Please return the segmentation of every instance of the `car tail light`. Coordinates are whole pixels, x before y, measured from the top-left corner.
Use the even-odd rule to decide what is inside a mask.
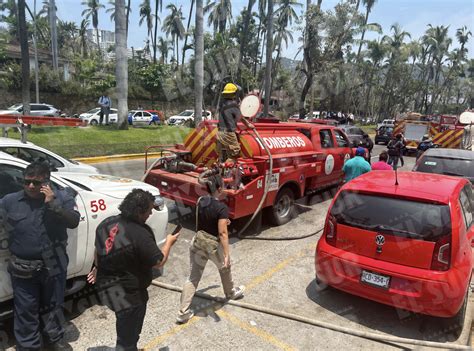
[[[333,246],[336,246],[337,231],[336,228],[337,224],[336,220],[333,216],[329,215],[326,222],[325,229],[325,235],[327,243]]]
[[[450,267],[451,255],[451,235],[447,235],[442,237],[436,242],[433,254],[431,266],[431,270],[443,271],[447,271]]]

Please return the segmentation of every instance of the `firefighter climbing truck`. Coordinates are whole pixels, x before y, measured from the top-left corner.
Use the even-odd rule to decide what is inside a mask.
[[[472,124],[461,121],[458,116],[450,115],[439,115],[425,116],[415,113],[410,113],[401,116],[396,119],[393,135],[403,134],[406,140],[406,145],[407,151],[416,151],[416,150],[424,135],[428,135],[432,139],[433,143],[443,148],[451,148],[470,149],[472,145],[471,132]]]
[[[221,199],[228,205],[230,218],[235,219],[251,215],[263,208],[263,213],[275,226],[287,223],[294,215],[294,201],[312,192],[338,184],[343,181],[343,163],[352,156],[353,150],[345,134],[335,126],[305,123],[254,123],[254,129],[248,128],[239,122],[237,132],[242,154],[235,163],[219,164],[216,147],[217,121],[204,121],[186,137],[183,144],[178,144],[170,148],[155,146],[148,148],[161,148],[163,154],[145,171],[144,181],[159,188],[161,195],[178,203],[194,207],[198,198],[208,193],[205,187],[198,182],[198,176],[202,172],[213,167],[223,175],[226,186]]]

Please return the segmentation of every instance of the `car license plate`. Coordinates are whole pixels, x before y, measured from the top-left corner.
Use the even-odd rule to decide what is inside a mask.
[[[361,282],[362,282],[379,287],[385,288],[389,288],[390,278],[391,277],[378,274],[363,270],[361,274]]]

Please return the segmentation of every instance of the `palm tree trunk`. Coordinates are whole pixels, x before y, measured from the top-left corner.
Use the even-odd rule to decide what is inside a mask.
[[[98,27],[95,27],[96,35],[97,45],[98,47],[99,57],[101,57],[101,50],[99,40],[99,32]]]
[[[19,35],[21,51],[21,66],[22,88],[22,92],[23,114],[27,116],[30,112],[30,73],[29,56],[28,37],[26,21],[25,10],[25,0],[18,0],[18,17]]]
[[[182,66],[184,66],[185,56],[186,49],[188,36],[190,24],[191,19],[195,0],[191,0],[191,5],[188,19],[186,31],[185,36],[184,45],[182,51]]]
[[[155,3],[155,21],[153,43],[154,52],[153,55],[153,63],[156,64],[157,45],[157,36],[158,18],[158,0],[156,0]]]
[[[242,84],[241,74],[242,66],[243,56],[247,43],[247,34],[251,16],[251,12],[254,5],[255,4],[255,0],[249,0],[244,20],[243,29],[241,36],[240,48],[238,65],[237,74],[237,78],[240,84]]]
[[[176,59],[177,69],[179,66],[179,37],[180,36],[176,35]]]
[[[357,55],[356,60],[359,60],[361,50],[363,43],[363,42],[365,35],[365,31],[366,33],[365,27],[362,32],[361,38],[361,42],[360,42]],[[370,13],[370,9],[368,7],[367,9],[364,24],[364,26],[367,25],[368,19]]]
[[[131,4],[131,0],[129,0],[127,1],[126,16],[126,29],[127,39],[128,37],[128,32],[129,20],[130,8]]]
[[[196,0],[195,32],[195,101],[194,109],[195,113],[195,125],[197,125],[201,122],[202,118],[203,97],[204,79],[204,40],[203,33],[204,29],[203,8],[203,0]]]
[[[127,48],[126,15],[125,17],[125,0],[115,0],[115,38],[116,42],[115,46],[116,62],[117,97],[118,101],[118,129],[128,129],[127,119],[128,107],[128,71]]]
[[[270,99],[271,99],[271,85],[272,79],[271,75],[272,69],[272,64],[273,42],[273,0],[268,0],[267,6],[268,9],[267,14],[268,18],[267,31],[266,63],[265,78],[265,94],[263,114],[264,117],[268,116]]]
[[[257,72],[258,58],[259,50],[259,46],[257,43],[256,48],[254,59],[253,75],[256,76]],[[261,19],[259,19],[259,23],[257,33],[257,41],[255,42],[259,43],[260,41],[260,37],[262,29],[261,23]]]
[[[56,9],[55,0],[50,0],[49,4],[50,22],[51,38],[52,60],[53,68],[54,70],[58,70],[58,53],[57,30],[57,26]]]

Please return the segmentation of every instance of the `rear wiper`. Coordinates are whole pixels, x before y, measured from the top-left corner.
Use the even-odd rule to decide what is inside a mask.
[[[386,233],[394,233],[403,234],[410,238],[419,239],[424,239],[424,236],[420,234],[416,233],[415,233],[401,229],[390,227],[383,225],[373,225],[375,226],[370,226],[370,229]]]

